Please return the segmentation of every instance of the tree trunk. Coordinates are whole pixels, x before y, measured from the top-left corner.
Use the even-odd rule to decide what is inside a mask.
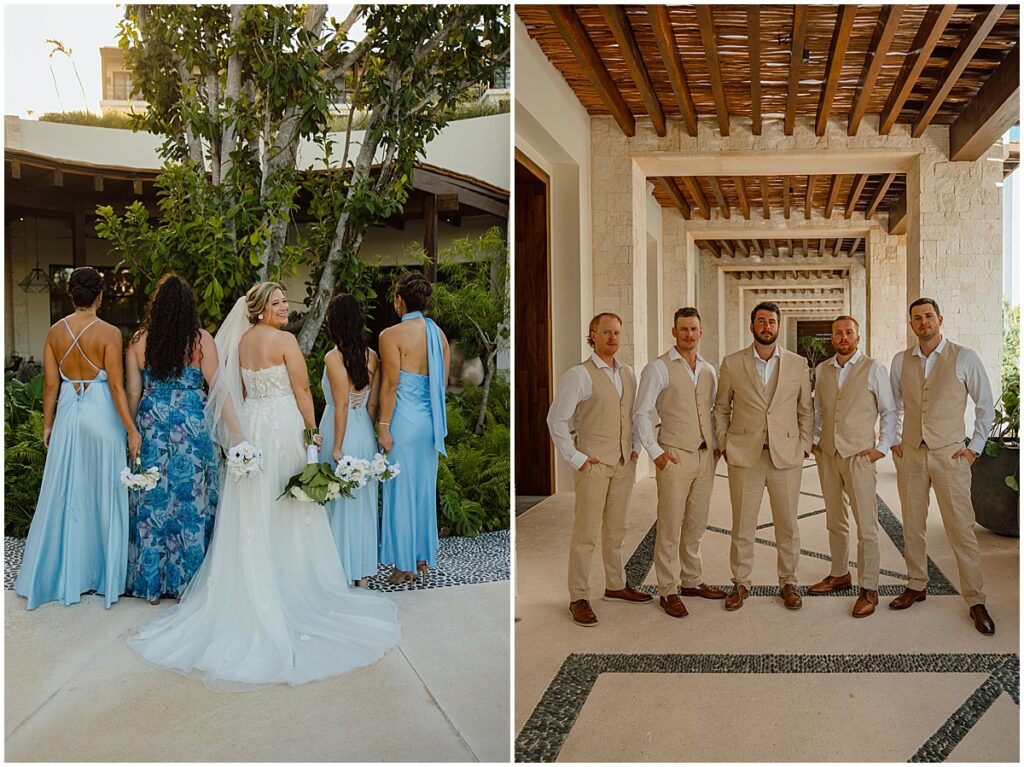
[[[489,394],[496,367],[497,348],[489,349],[486,360],[486,369],[485,378],[483,384],[483,393],[481,405],[475,430],[476,435],[482,433],[489,399]]]

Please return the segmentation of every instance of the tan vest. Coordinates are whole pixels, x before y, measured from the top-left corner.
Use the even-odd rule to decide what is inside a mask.
[[[623,392],[621,398],[609,376],[588,359],[583,365],[590,377],[593,385],[593,393],[588,399],[579,403],[576,410],[576,446],[579,451],[597,459],[603,463],[615,465],[621,460],[629,461],[632,449],[631,419],[636,392],[632,380],[624,374],[624,366],[619,366],[617,373],[620,377]]]
[[[822,422],[819,446],[827,454],[832,455],[838,452],[842,457],[847,458],[876,445],[875,424],[878,412],[876,399],[869,387],[869,373],[874,360],[863,355],[847,374],[842,387],[838,385],[839,372],[831,362],[826,362],[817,381],[815,394],[821,404]]]
[[[657,440],[663,448],[677,448],[690,452],[698,450],[702,442],[709,448],[713,442],[712,437],[713,433],[711,420],[713,383],[713,377],[706,361],[698,376],[696,386],[684,366],[689,363],[672,360],[667,353],[660,356],[668,371],[669,384],[657,397],[657,410],[661,421]]]
[[[964,416],[968,392],[965,385],[956,378],[956,363],[961,347],[947,340],[945,348],[939,355],[930,374],[926,380],[922,362],[914,353],[914,346],[905,351],[900,381],[904,410],[902,441],[917,448],[923,441],[930,450],[962,442],[966,435]]]

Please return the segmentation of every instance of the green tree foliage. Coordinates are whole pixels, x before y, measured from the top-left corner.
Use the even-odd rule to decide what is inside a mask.
[[[151,104],[138,127],[163,136],[162,154],[166,162],[158,190],[163,221],[150,225],[145,207],[136,202],[122,215],[101,206],[97,231],[120,251],[127,267],[150,282],[171,267],[191,280],[199,290],[205,324],[216,324],[232,300],[253,280],[293,275],[302,263],[312,268],[308,307],[297,332],[303,352],[312,349],[331,297],[337,288],[358,293],[361,276],[356,257],[367,227],[398,211],[407,199],[414,164],[467,91],[509,62],[509,6],[481,5],[355,6],[343,22],[326,18],[326,6],[216,5],[128,5],[119,40],[134,76],[135,92]],[[366,116],[361,133],[328,134],[334,104],[344,104]],[[299,146],[311,141],[321,150],[317,168],[300,171]],[[287,238],[300,199],[305,200],[314,222]],[[359,21],[365,33],[358,39],[350,33]]]
[[[5,378],[5,390],[4,394],[5,414],[4,445],[5,449],[4,504],[4,524],[5,536],[26,537],[38,498],[47,453],[43,445],[43,420],[41,411],[43,382],[42,373],[25,384],[9,373]]]

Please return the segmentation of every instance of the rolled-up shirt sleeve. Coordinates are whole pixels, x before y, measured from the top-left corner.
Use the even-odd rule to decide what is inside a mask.
[[[898,423],[898,414],[896,401],[892,389],[891,381],[882,363],[875,360],[869,373],[869,387],[875,396],[878,413],[880,419],[879,432],[879,438],[875,448],[884,454],[888,452],[893,445],[898,443],[897,431]]]
[[[577,470],[586,462],[588,456],[576,449],[570,430],[569,424],[575,413],[578,404],[589,397],[591,392],[587,391],[589,379],[582,367],[576,366],[567,371],[560,380],[553,400],[550,406],[546,420],[553,441],[560,455]]]
[[[994,401],[991,386],[986,372],[980,358],[974,350],[963,348],[958,358],[958,378],[963,381],[971,398],[975,404],[975,421],[973,435],[967,447],[979,455],[983,451],[994,422]]]
[[[660,360],[655,360],[645,366],[642,371],[633,413],[633,429],[641,444],[648,453],[652,459],[657,459],[664,453],[664,449],[659,445],[656,438],[652,416],[658,397],[667,385],[667,373],[664,369],[664,363]]]

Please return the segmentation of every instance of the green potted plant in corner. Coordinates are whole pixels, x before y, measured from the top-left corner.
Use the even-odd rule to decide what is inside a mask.
[[[1003,382],[1002,393],[995,409],[995,420],[983,453],[972,466],[972,499],[977,523],[998,534],[1019,537],[1019,529],[1020,376],[1017,360],[1019,352],[1019,307],[1008,311],[1008,331],[1004,337]]]

